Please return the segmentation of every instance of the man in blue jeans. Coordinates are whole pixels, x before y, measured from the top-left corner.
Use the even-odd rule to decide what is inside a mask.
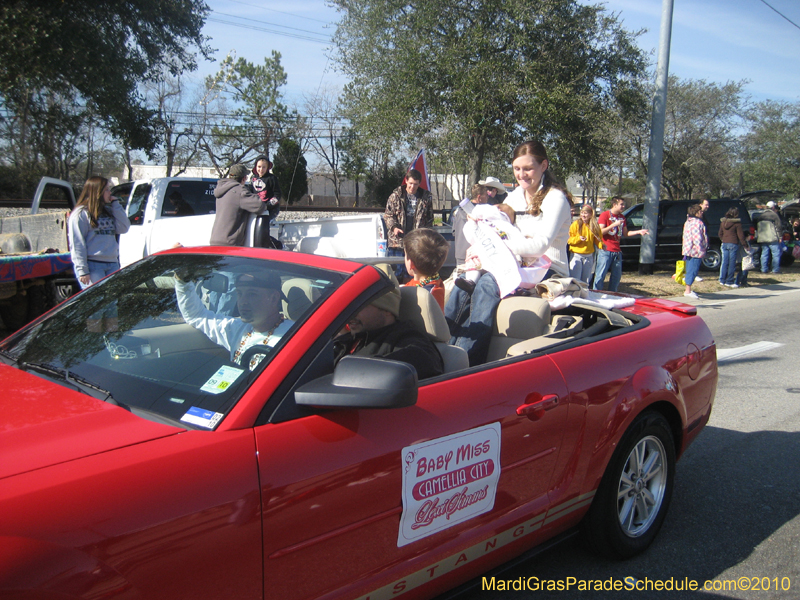
[[[605,275],[610,272],[607,291],[617,291],[621,280],[622,268],[622,255],[619,241],[621,236],[647,235],[650,230],[644,229],[633,231],[628,231],[623,213],[625,206],[624,198],[617,196],[612,199],[611,209],[602,213],[598,219],[603,237],[603,247],[598,252],[593,285],[593,290],[603,290]]]
[[[772,272],[777,274],[780,270],[780,257],[781,253],[780,242],[782,235],[782,224],[775,202],[769,201],[767,204],[767,210],[762,213],[757,213],[753,219],[756,225],[757,231],[757,240],[761,250],[761,273],[768,273],[770,269],[770,254],[772,259]]]

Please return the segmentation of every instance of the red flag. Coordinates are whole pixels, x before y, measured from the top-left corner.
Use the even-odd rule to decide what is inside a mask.
[[[412,161],[407,170],[415,169],[422,174],[422,179],[419,187],[429,192],[431,189],[427,172],[427,168],[424,149],[421,149],[414,160]],[[405,187],[406,179],[405,175],[401,184]]]

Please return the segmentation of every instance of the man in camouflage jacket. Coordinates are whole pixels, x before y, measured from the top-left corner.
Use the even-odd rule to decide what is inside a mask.
[[[407,174],[405,184],[394,190],[387,202],[384,217],[388,235],[388,256],[403,256],[403,236],[414,229],[433,227],[433,206],[432,196],[430,192],[419,187],[422,177],[421,173],[415,169],[411,169]]]

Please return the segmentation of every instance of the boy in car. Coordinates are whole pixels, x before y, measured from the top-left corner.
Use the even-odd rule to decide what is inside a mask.
[[[422,287],[430,291],[439,306],[444,310],[445,290],[439,271],[446,260],[449,249],[449,244],[445,238],[438,233],[430,229],[415,229],[408,233],[404,238],[405,266],[407,271],[413,279],[404,285]]]

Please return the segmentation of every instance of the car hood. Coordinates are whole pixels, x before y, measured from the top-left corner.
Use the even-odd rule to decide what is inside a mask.
[[[178,433],[185,430],[167,425],[151,422],[136,416],[122,408],[71,390],[3,364],[0,368],[0,387],[3,391],[0,401],[0,446],[2,453],[0,464],[0,479],[57,464]]]

